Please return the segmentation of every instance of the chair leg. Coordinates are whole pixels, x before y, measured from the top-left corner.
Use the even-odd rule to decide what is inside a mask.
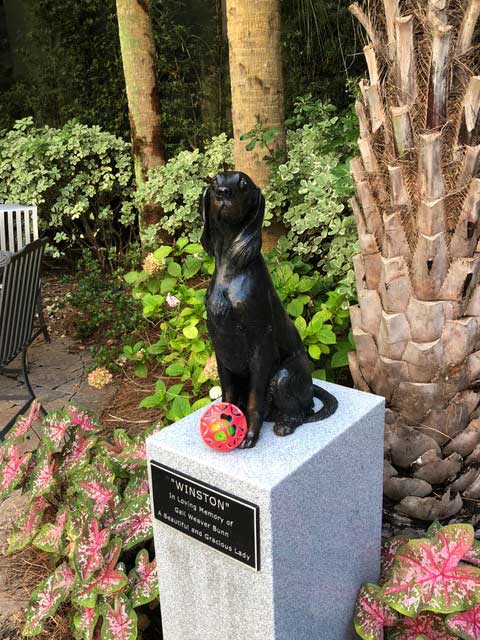
[[[28,400],[19,410],[16,414],[0,431],[0,440],[1,442],[17,421],[18,417],[25,413],[36,398],[28,376],[28,363],[27,348],[24,348],[22,355],[22,368],[23,378],[30,396]],[[46,411],[42,405],[40,405],[41,413],[46,416]]]
[[[51,340],[44,316],[43,312],[43,308],[41,286],[40,282],[36,303],[37,311],[37,316],[38,314],[40,328],[44,336],[46,342],[50,344]]]

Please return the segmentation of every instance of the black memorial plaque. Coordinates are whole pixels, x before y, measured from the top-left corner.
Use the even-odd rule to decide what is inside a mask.
[[[259,534],[259,507],[242,499],[238,498],[160,464],[152,461],[151,465],[153,492],[153,500],[156,519],[217,550],[259,571],[260,567]]]

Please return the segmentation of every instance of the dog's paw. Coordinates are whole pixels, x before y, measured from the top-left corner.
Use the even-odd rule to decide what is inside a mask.
[[[278,436],[284,437],[292,434],[296,431],[297,424],[291,424],[287,423],[277,422],[274,426],[274,433]]]
[[[258,439],[259,434],[253,431],[248,431],[246,436],[244,440],[240,446],[240,448],[245,449],[254,447]]]

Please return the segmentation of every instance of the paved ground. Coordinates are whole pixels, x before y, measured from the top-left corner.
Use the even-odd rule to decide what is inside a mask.
[[[47,411],[63,407],[67,403],[73,403],[98,413],[109,403],[115,392],[115,385],[109,385],[100,391],[88,386],[86,379],[89,363],[88,352],[80,349],[77,343],[68,338],[53,337],[49,345],[41,338],[29,349],[30,371],[30,380],[37,396]],[[0,640],[20,637],[17,633],[18,627],[15,623],[15,619],[28,602],[28,594],[34,584],[25,584],[26,578],[25,566],[20,572],[15,570],[15,557],[7,558],[0,556]],[[19,359],[10,365],[8,374],[0,375],[0,426],[5,425],[26,400],[25,388],[21,380],[21,361]],[[16,492],[0,505],[0,553],[3,548],[12,527],[25,505],[25,497]],[[29,446],[34,447],[36,442],[32,439]],[[28,560],[34,565],[35,557]]]

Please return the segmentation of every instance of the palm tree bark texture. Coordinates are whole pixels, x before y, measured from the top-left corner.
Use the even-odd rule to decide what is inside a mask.
[[[145,182],[149,170],[165,164],[165,153],[163,145],[160,104],[156,71],[156,57],[150,10],[150,0],[116,0],[120,42],[128,102],[136,181],[138,186]],[[160,207],[153,203],[146,206],[140,214],[140,234],[149,226],[158,222],[163,213]]]
[[[370,78],[362,80],[356,109],[360,125],[359,156],[350,163],[357,194],[351,203],[358,227],[360,254],[354,258],[358,303],[350,309],[356,349],[351,355],[350,368],[357,388],[383,395],[387,400],[385,481],[384,491],[403,515],[424,520],[445,519],[474,506],[480,498],[480,255],[479,232],[480,194],[479,163],[480,59],[477,21],[480,11],[480,0],[372,0],[368,12],[355,2],[350,8],[369,39],[364,49]]]
[[[246,173],[261,189],[267,185],[270,169],[263,159],[267,153],[265,149],[258,146],[252,151],[245,150],[248,142],[240,140],[241,135],[253,129],[258,124],[263,128],[278,128],[280,132],[272,146],[275,150],[285,147],[284,108],[284,92],[281,47],[281,24],[279,0],[257,0],[253,3],[246,0],[226,0],[227,26],[228,35],[232,102],[232,115],[234,134],[234,157],[236,170]]]

